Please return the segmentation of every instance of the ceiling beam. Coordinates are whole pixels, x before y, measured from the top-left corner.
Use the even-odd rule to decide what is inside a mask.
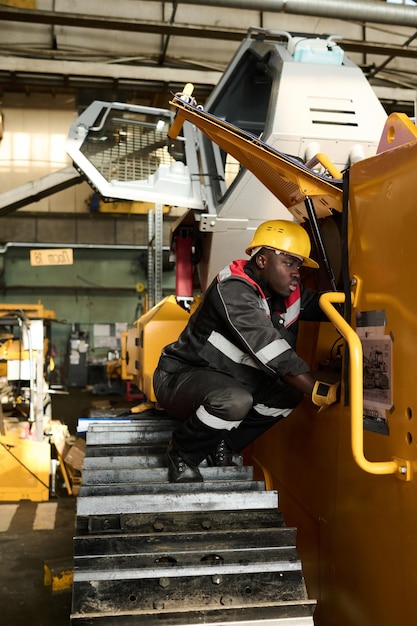
[[[248,33],[247,29],[233,28],[214,28],[203,26],[192,26],[184,24],[148,21],[108,17],[82,15],[78,14],[39,10],[18,9],[6,6],[0,4],[0,20],[7,21],[33,23],[60,26],[66,26],[106,30],[138,32],[157,35],[214,39],[233,41],[242,41]],[[346,39],[342,38],[337,42],[345,51],[381,55],[389,55],[410,58],[417,58],[417,48],[406,46],[366,41]],[[256,27],[252,29],[253,33],[257,32]],[[417,7],[414,12],[417,18]],[[259,29],[260,33],[264,29]]]
[[[162,83],[182,86],[187,82],[211,85],[216,85],[223,72],[163,67],[152,65],[130,65],[114,63],[105,63],[82,61],[73,61],[42,59],[32,59],[29,67],[26,57],[19,57],[0,56],[0,71],[12,75],[21,74],[27,76],[31,74],[40,74],[52,76],[79,77],[85,77],[99,79],[111,79],[116,81],[141,82],[153,82],[158,81]]]
[[[399,45],[387,44],[379,42],[375,42],[355,40],[341,38],[335,41],[347,52],[353,52],[377,55],[384,55],[409,58],[417,58],[417,48],[406,47]]]
[[[303,0],[213,0],[209,3],[205,0],[180,0],[179,4],[209,5],[236,10],[252,10],[258,12],[273,12],[338,19],[348,21],[380,23],[403,26],[417,27],[417,12],[413,6],[399,5],[371,0]],[[1,5],[0,15],[2,19],[10,21],[39,23],[53,25],[60,25],[130,31],[138,30],[137,26],[141,24],[141,32],[150,32],[157,33],[157,22],[142,22],[138,20],[118,18],[108,16],[84,15],[68,12],[18,8]],[[202,27],[209,37],[221,30]],[[233,29],[222,29],[229,32],[233,35]],[[142,31],[146,24],[148,30]]]
[[[62,26],[118,31],[138,32],[150,34],[160,34],[164,35],[241,41],[247,31],[243,29],[215,28],[204,26],[192,26],[184,24],[172,24],[164,22],[147,21],[90,15],[84,15],[72,13],[38,10],[20,9],[0,5],[0,20],[24,23],[34,23],[47,25]]]
[[[384,0],[250,0],[211,0],[209,5],[236,10],[252,10],[258,12],[269,12],[319,17],[355,22],[386,24],[391,25],[417,27],[417,12],[414,6],[409,6],[402,4],[389,3]],[[183,4],[208,5],[207,0],[178,0]]]

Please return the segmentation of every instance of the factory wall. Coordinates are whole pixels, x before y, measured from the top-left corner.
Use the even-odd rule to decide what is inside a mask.
[[[121,325],[131,325],[147,307],[148,214],[132,214],[127,204],[125,213],[99,212],[97,198],[85,182],[2,216],[0,232],[0,302],[22,304],[40,301],[46,309],[54,311],[58,321],[53,323],[51,329],[51,341],[54,346],[56,367],[53,375],[58,384],[66,384],[71,334],[77,329],[88,334],[88,359],[91,364],[102,363],[114,349],[113,338],[106,347],[104,340],[94,336],[94,330],[104,324]],[[77,116],[75,97],[68,95],[9,93],[3,103],[4,131],[0,146],[1,193],[7,192],[70,165],[64,148],[69,127]],[[31,264],[30,252],[53,247],[73,250],[73,265],[35,266]],[[175,292],[175,279],[173,265],[166,260],[164,264],[163,295]],[[174,217],[168,216],[164,221],[164,247],[168,258],[170,223]]]

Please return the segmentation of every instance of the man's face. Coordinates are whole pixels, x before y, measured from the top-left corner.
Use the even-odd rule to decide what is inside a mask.
[[[266,282],[270,290],[285,298],[289,297],[291,293],[295,291],[300,281],[300,269],[302,262],[300,259],[284,252],[277,254],[275,250],[264,249],[258,259],[258,266],[261,270],[262,279]]]

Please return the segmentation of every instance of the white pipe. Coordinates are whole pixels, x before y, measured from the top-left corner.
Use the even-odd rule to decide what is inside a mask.
[[[8,242],[0,246],[0,255],[5,254],[10,248],[38,248],[43,249],[58,248],[56,249],[69,248],[87,250],[107,250],[111,251],[118,250],[136,251],[143,250],[148,250],[148,245],[111,244],[86,244],[66,242],[68,243],[23,242]],[[163,246],[163,250],[170,250],[169,246]]]
[[[271,12],[277,12],[338,19],[359,22],[368,22],[415,27],[417,23],[417,7],[391,4],[386,2],[370,0],[211,0],[209,5],[227,8]],[[180,0],[180,4],[207,5],[207,0]]]

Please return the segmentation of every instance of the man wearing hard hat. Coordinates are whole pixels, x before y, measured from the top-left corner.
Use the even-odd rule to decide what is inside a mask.
[[[320,294],[300,285],[300,269],[302,265],[318,269],[318,264],[309,257],[311,249],[309,236],[298,223],[282,220],[272,220],[259,225],[246,252],[251,260],[236,260],[222,270],[208,288],[201,303],[177,341],[165,347],[154,375],[154,389],[159,405],[172,416],[182,420],[174,432],[167,453],[168,474],[170,482],[195,482],[204,480],[197,466],[206,458],[211,466],[231,464],[232,453],[240,451],[281,419],[289,415],[306,394],[317,406],[328,406],[336,401],[339,383],[327,384],[313,378],[308,366],[294,351],[299,319],[318,320],[326,319],[318,305]]]

